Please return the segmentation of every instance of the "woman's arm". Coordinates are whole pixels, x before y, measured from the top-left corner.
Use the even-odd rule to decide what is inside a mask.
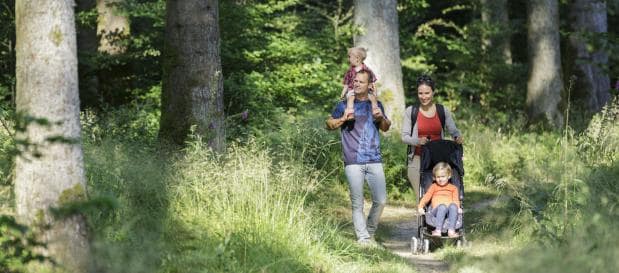
[[[412,106],[408,106],[410,107],[407,107],[404,114],[402,127],[401,130],[401,139],[403,143],[414,146],[419,145],[419,142],[417,124],[415,124],[414,128],[410,128],[412,123],[411,118]],[[412,130],[412,134],[411,136],[411,132]]]
[[[453,118],[452,115],[449,110],[445,108],[445,127],[447,131],[454,139],[462,137],[460,132],[457,128]]]

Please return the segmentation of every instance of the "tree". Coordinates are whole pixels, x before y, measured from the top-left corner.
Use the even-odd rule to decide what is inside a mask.
[[[365,63],[374,71],[378,78],[377,86],[378,90],[379,98],[385,106],[386,115],[391,119],[396,128],[399,128],[404,110],[404,96],[400,58],[398,15],[396,10],[397,0],[374,1],[370,0],[355,0],[354,5],[354,23],[361,28],[361,33],[354,36],[354,44],[368,49],[368,56]]]
[[[86,188],[82,149],[80,144],[61,142],[50,142],[53,138],[79,139],[80,133],[76,40],[74,14],[74,1],[68,0],[56,1],[16,1],[16,76],[17,80],[16,111],[51,121],[51,126],[32,124],[18,134],[19,138],[38,146],[42,156],[38,158],[23,154],[16,158],[15,173],[15,189],[16,211],[19,221],[30,226],[48,226],[43,231],[43,239],[48,245],[46,252],[68,272],[87,272],[90,265],[89,246],[86,227],[83,217],[76,215],[61,219],[52,217],[49,209],[75,201],[83,201],[86,197]]]
[[[92,106],[99,103],[100,96],[99,89],[100,85],[99,80],[95,72],[97,70],[96,65],[92,61],[97,53],[99,40],[98,42],[96,29],[87,23],[77,19],[77,32],[78,62],[78,70],[80,86],[80,101],[83,106]],[[88,12],[96,7],[96,0],[78,0],[76,3],[76,13]]]
[[[496,50],[501,53],[505,63],[510,65],[512,62],[512,58],[509,31],[509,19],[507,5],[507,0],[481,0],[481,15],[482,21],[487,29],[489,30],[484,36],[482,42],[482,46],[484,50]]]
[[[591,111],[599,111],[610,100],[610,79],[604,69],[608,64],[608,54],[602,49],[593,47],[594,42],[586,38],[597,38],[591,34],[607,34],[607,10],[605,1],[595,0],[576,0],[571,2],[570,9],[570,25],[573,32],[570,36],[569,39],[573,56],[569,61],[575,60],[568,68],[577,78],[574,90],[575,97],[582,98],[586,101],[585,108]]]
[[[527,85],[527,92],[526,103],[528,116],[531,123],[541,120],[545,120],[555,127],[561,127],[563,123],[563,117],[558,108],[561,98],[561,94],[563,86],[561,71],[559,31],[559,21],[558,4],[557,0],[533,0],[528,2],[528,21],[527,19],[528,37],[529,73]]]
[[[194,133],[203,137],[214,150],[220,151],[225,148],[223,102],[223,82],[221,65],[218,17],[218,0],[192,0],[182,1],[168,0],[167,7],[164,54],[164,68],[160,130],[160,138],[182,144],[190,132],[190,127],[195,126]]]
[[[98,51],[113,55],[124,52],[127,49],[119,41],[129,35],[129,21],[126,14],[121,9],[122,5],[125,0],[97,0],[97,5],[96,3],[98,17],[97,24],[97,34],[100,38]]]

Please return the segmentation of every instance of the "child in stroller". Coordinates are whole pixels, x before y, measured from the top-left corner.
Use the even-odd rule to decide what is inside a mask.
[[[456,239],[457,246],[463,246],[467,243],[465,237],[463,223],[462,204],[464,197],[463,179],[464,173],[462,157],[463,157],[463,150],[462,145],[453,141],[445,140],[435,140],[427,143],[422,147],[421,162],[421,176],[419,188],[419,198],[421,199],[418,205],[419,213],[417,217],[417,236],[413,236],[411,242],[411,251],[416,254],[419,251],[426,253],[430,251],[430,243],[437,245],[443,244],[443,239]],[[440,169],[448,172],[447,177],[450,194],[446,196],[443,202],[439,200],[431,200],[435,190],[430,190],[431,186],[441,187],[431,182],[439,180]],[[450,204],[454,202],[457,214],[454,225],[453,214],[447,214],[449,206],[444,206],[447,210],[438,214],[438,208],[440,203]],[[427,202],[432,202],[433,206],[427,206]],[[432,211],[435,207],[437,210],[435,215]],[[442,237],[445,232],[447,237]],[[445,217],[449,218],[444,221]],[[440,218],[440,222],[436,219]]]
[[[452,170],[448,163],[440,162],[434,166],[432,171],[435,183],[433,183],[418,204],[418,212],[423,215],[425,211],[424,207],[431,201],[431,209],[426,219],[433,223],[435,228],[431,235],[439,238],[442,234],[443,226],[447,226],[447,235],[451,238],[459,237],[455,230],[458,214],[462,214],[459,197],[458,188],[452,184],[449,183],[452,175]],[[446,218],[447,222],[445,223]]]

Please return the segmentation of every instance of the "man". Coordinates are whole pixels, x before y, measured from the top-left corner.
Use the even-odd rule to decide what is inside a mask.
[[[391,123],[384,113],[384,109],[381,102],[374,103],[379,107],[372,109],[371,100],[377,100],[374,96],[368,95],[369,87],[369,72],[362,70],[356,73],[353,86],[355,94],[354,111],[354,120],[347,118],[350,110],[346,108],[346,102],[341,102],[337,104],[333,112],[326,122],[328,129],[333,130],[341,127],[341,136],[343,156],[345,167],[345,172],[349,185],[354,229],[359,243],[364,244],[371,243],[384,207],[386,203],[386,187],[380,147],[379,130],[386,131],[390,128]],[[372,198],[372,206],[366,221],[363,209],[364,203],[363,186],[366,179],[370,189]]]

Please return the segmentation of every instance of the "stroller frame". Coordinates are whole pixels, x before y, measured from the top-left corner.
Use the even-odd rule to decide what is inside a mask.
[[[452,168],[452,176],[450,181],[459,189],[459,198],[462,206],[464,195],[464,185],[463,180],[464,172],[462,160],[463,150],[462,145],[448,140],[429,141],[423,148],[421,159],[420,178],[420,182],[418,196],[419,201],[431,185],[433,180],[432,169],[437,162],[447,162]],[[435,237],[431,236],[431,231],[435,228],[426,221],[426,215],[431,212],[429,203],[425,208],[427,213],[424,215],[417,215],[417,234],[411,238],[411,253],[416,254],[422,253],[426,254],[435,249],[447,243],[453,244],[455,240],[456,247],[463,247],[467,244],[463,219],[463,214],[458,214],[456,227],[457,237],[446,237],[448,236]],[[441,149],[450,151],[448,155],[444,154],[437,154]],[[431,151],[435,151],[433,155]]]

